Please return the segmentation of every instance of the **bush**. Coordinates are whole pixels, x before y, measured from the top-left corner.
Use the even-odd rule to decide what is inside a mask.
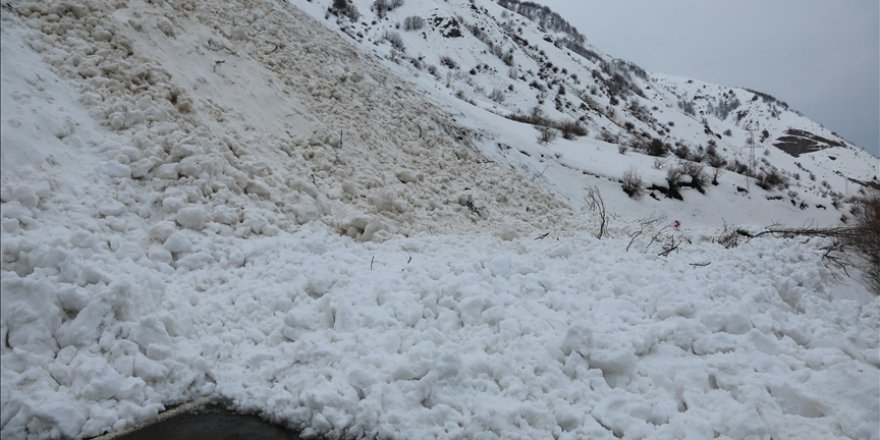
[[[769,191],[775,188],[781,189],[786,187],[787,183],[787,179],[783,176],[775,168],[768,171],[763,171],[756,176],[755,177],[757,181],[756,184],[765,190]]]
[[[502,90],[495,88],[489,96],[489,98],[493,101],[497,103],[503,103],[503,102],[505,98],[504,94]]]
[[[403,27],[404,31],[413,31],[422,29],[425,25],[425,21],[422,17],[418,16],[411,16],[405,18],[403,22]]]
[[[582,136],[586,136],[588,133],[587,129],[577,121],[567,121],[565,122],[557,123],[553,124],[561,131],[564,138],[568,140],[572,140],[578,137]]]
[[[677,157],[684,160],[688,160],[690,152],[688,148],[684,145],[680,145],[675,149],[673,150],[673,154]]]
[[[682,171],[680,167],[669,167],[667,170],[667,176],[666,178],[668,187],[667,194],[668,197],[683,200],[683,198],[680,192],[680,182],[682,174]]]
[[[857,250],[863,256],[863,271],[875,293],[880,294],[880,191],[875,190],[872,194],[860,199],[856,202],[856,211],[852,220],[853,226],[846,238],[847,243]]]
[[[373,9],[380,18],[384,18],[387,12],[392,10],[403,5],[403,0],[375,0],[372,6]]]
[[[392,46],[394,48],[402,52],[406,49],[403,41],[399,33],[392,31],[386,31],[383,35],[383,40],[388,41]]]
[[[690,186],[702,193],[705,193],[705,188],[707,176],[702,165],[692,162],[683,162],[679,167],[681,174],[686,175],[691,177],[691,182]]]
[[[551,119],[545,116],[539,107],[537,106],[531,110],[529,114],[511,114],[506,117],[515,121],[522,122],[534,125],[540,132],[542,127],[547,128],[554,129],[554,139],[557,134],[556,130],[562,133],[564,139],[572,140],[580,136],[584,136],[588,134],[587,128],[577,121],[559,121]]]
[[[557,130],[551,127],[546,126],[542,125],[535,125],[539,133],[538,138],[538,142],[543,145],[545,145],[555,140],[558,135]]]
[[[623,190],[630,198],[637,199],[641,198],[643,190],[642,186],[643,182],[641,177],[634,168],[631,168],[623,174],[622,187]]]
[[[335,14],[339,16],[343,16],[347,17],[352,21],[356,21],[360,18],[360,14],[357,9],[353,4],[350,4],[348,0],[333,0],[332,9]]]
[[[667,150],[667,146],[659,139],[656,138],[651,141],[646,150],[646,153],[652,156],[660,157],[665,155]]]

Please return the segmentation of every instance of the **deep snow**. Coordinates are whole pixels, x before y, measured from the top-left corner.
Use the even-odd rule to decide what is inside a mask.
[[[216,395],[279,421],[332,437],[347,434],[385,438],[878,438],[879,302],[861,283],[822,264],[823,242],[760,238],[729,250],[715,243],[719,231],[690,224],[675,232],[668,217],[630,242],[648,208],[636,209],[610,194],[611,237],[596,240],[596,212],[574,210],[550,194],[580,195],[584,184],[534,167],[523,172],[488,150],[487,134],[497,130],[534,154],[540,150],[522,140],[523,127],[467,108],[448,114],[450,103],[420,93],[298,11],[272,2],[132,4],[41,2],[2,6],[2,285],[0,422],[3,438],[88,437],[146,420],[171,404]],[[587,154],[561,141],[547,150],[557,159],[601,173]],[[663,258],[657,255],[674,241],[680,247]],[[264,36],[287,43],[275,52]]]

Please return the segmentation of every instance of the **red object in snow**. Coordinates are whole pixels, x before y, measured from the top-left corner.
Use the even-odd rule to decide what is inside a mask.
[[[676,231],[680,231],[680,228],[681,224],[679,220],[674,220],[674,225],[673,223],[674,228]]]

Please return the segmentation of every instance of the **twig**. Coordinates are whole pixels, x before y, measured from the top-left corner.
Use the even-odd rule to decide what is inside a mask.
[[[669,255],[671,252],[677,250],[681,242],[676,243],[673,238],[673,241],[671,242],[671,246],[666,249],[662,252],[657,255],[663,257],[664,257]]]
[[[712,263],[710,262],[706,262],[702,263],[690,263],[690,266],[699,267],[705,267],[710,265]]]
[[[373,267],[375,256],[372,256],[371,258],[370,267],[371,272],[373,269]]]
[[[601,239],[607,233],[607,214],[603,199],[597,186],[593,186],[587,190],[587,200],[590,204],[591,210],[598,211],[600,218],[600,227],[597,235],[597,239]]]
[[[630,248],[636,239],[644,232],[646,228],[664,219],[664,217],[657,217],[655,218],[649,218],[646,220],[641,222],[641,226],[640,230],[630,235],[631,239],[626,248],[625,252],[628,252]]]
[[[547,232],[535,238],[535,240],[542,240],[549,236],[550,234],[550,232]]]
[[[212,70],[215,74],[218,65],[225,63],[225,60],[215,60]]]
[[[664,231],[670,227],[670,226],[667,225],[659,230],[657,232],[652,238],[648,245],[646,246],[645,250],[647,251],[650,247]]]

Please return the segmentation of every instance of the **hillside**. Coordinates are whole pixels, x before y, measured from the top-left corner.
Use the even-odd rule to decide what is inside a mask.
[[[848,199],[877,176],[865,154],[768,96],[648,73],[595,51],[577,31],[545,10],[510,0],[502,2],[530,19],[492,2],[366,2],[236,0],[151,2],[2,1],[0,52],[0,257],[0,427],[4,439],[88,438],[133,427],[184,401],[211,399],[321,438],[445,439],[720,438],[877,438],[880,298],[871,292],[857,267],[845,272],[827,259],[833,243],[823,237],[792,239],[768,235],[733,245],[721,223],[757,230],[773,222],[833,224],[850,211]],[[752,154],[740,146],[750,134],[764,169],[789,177],[789,187],[764,189],[732,169],[698,191],[692,177],[677,176],[681,199],[672,197],[667,171],[680,166],[673,153],[659,159],[646,153],[658,136],[662,147],[680,142],[689,156],[713,139],[717,155],[732,163]],[[627,172],[642,175],[641,199],[624,194],[620,181]],[[578,122],[588,134],[566,139],[553,128],[560,122]],[[407,17],[423,17],[421,29],[403,30]],[[536,125],[557,137],[540,144]]]
[[[582,205],[582,188],[597,185],[621,212],[680,216],[699,226],[719,226],[725,223],[765,226],[772,223],[833,225],[851,216],[847,200],[869,186],[878,186],[879,161],[771,96],[756,91],[655,74],[605,54],[588,44],[582,35],[552,11],[529,2],[448,0],[444,2],[351,0],[347,9],[338,12],[329,1],[294,2],[329,28],[338,31],[363,50],[380,58],[388,68],[407,78],[442,107],[469,120],[481,120],[472,127],[483,136],[479,146],[485,155],[521,170],[527,177],[540,175],[546,186],[576,206]],[[722,171],[718,184],[693,192],[685,183],[684,203],[669,199],[667,175],[681,160],[703,170],[706,178]],[[587,133],[583,138],[573,133],[540,148],[534,148],[537,132],[510,122],[510,118],[544,125],[577,124]],[[643,178],[644,188],[659,188],[637,203],[617,199],[624,172],[631,169]],[[358,11],[354,20],[346,11]],[[620,156],[621,144],[629,151]],[[655,155],[666,157],[655,164]]]

